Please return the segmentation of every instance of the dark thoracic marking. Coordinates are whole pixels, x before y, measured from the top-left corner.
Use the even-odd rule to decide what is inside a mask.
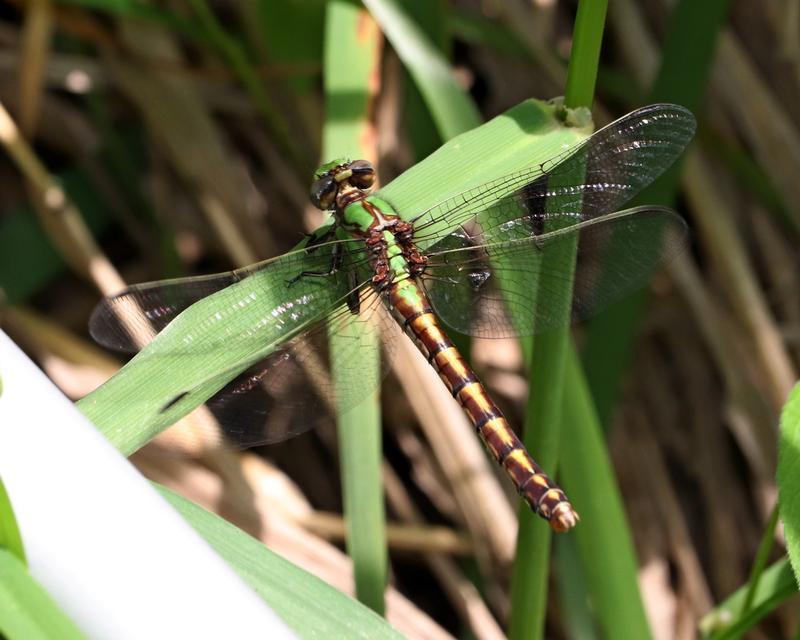
[[[190,394],[188,391],[185,391],[180,393],[165,404],[160,411],[160,413],[165,413],[174,406],[181,400]]]
[[[522,204],[530,222],[530,231],[531,235],[541,235],[545,230],[544,224],[547,207],[547,196],[548,178],[547,174],[544,174],[522,188]]]

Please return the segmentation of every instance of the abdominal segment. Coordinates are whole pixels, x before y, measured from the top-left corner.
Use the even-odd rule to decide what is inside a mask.
[[[532,459],[480,382],[451,341],[441,328],[424,291],[413,278],[391,283],[387,296],[387,302],[407,333],[436,370],[444,383],[465,411],[490,453],[506,471],[520,494],[535,512],[548,521],[555,531],[567,531],[577,523],[578,516],[564,493]]]

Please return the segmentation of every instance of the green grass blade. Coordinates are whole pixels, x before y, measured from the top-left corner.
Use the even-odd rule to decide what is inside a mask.
[[[709,71],[716,49],[717,37],[726,19],[732,0],[709,0],[699,3],[688,0],[681,0],[676,4],[670,17],[667,36],[664,44],[660,69],[651,90],[651,98],[652,102],[675,101],[696,112],[701,106],[709,85],[708,78]]]
[[[162,494],[183,517],[214,549],[229,564],[301,638],[354,638],[399,639],[400,635],[380,617],[368,608],[272,552],[258,541],[228,522],[162,487],[157,487]]]
[[[337,418],[342,479],[342,485],[347,536],[347,551],[353,562],[356,595],[360,601],[381,615],[385,613],[384,593],[388,580],[388,559],[381,471],[382,450],[380,409],[377,394],[373,395],[356,408],[340,414]],[[378,352],[376,344],[375,356],[377,360]]]
[[[377,88],[374,74],[380,74],[380,58],[379,33],[374,23],[362,9],[347,2],[341,0],[327,4],[323,58],[325,86],[325,121],[323,131],[323,163],[338,157],[360,158],[373,153],[374,135],[370,112]]]
[[[579,505],[582,521],[572,534],[576,538],[589,591],[604,637],[622,640],[642,640],[651,636],[637,584],[637,562],[621,498],[617,486],[612,464],[609,458],[602,430],[596,416],[592,399],[581,369],[577,354],[568,349],[565,378],[572,384],[569,397],[565,397],[562,413],[562,441],[570,444],[562,450],[560,469],[562,485],[575,504]]]
[[[384,593],[388,578],[388,558],[381,465],[382,455],[379,397],[375,392],[357,407],[337,414],[344,509],[347,526],[347,550],[353,562],[357,598],[381,615],[385,610]],[[372,158],[375,150],[368,141],[372,140],[370,115],[374,94],[374,79],[380,72],[380,34],[375,24],[361,8],[351,3],[337,1],[327,4],[326,31],[324,57],[324,72],[327,109],[323,132],[323,148],[326,161],[337,157]],[[363,356],[358,362],[332,360],[334,378],[338,384],[346,377],[377,378],[380,354],[377,336],[342,335],[331,337],[333,355],[337,353],[336,345],[354,340],[361,340]]]
[[[0,636],[9,640],[69,640],[85,638],[70,619],[66,617],[40,585],[33,579],[21,559],[7,548],[0,547]]]
[[[595,616],[592,610],[583,567],[580,561],[580,556],[575,537],[569,536],[558,536],[554,541],[554,549],[555,575],[559,597],[559,603],[563,613],[561,620],[564,626],[564,635],[568,638],[578,638],[582,640],[595,640],[600,638],[595,627],[594,620]]]
[[[524,443],[543,468],[554,474],[558,463],[561,433],[562,399],[565,395],[565,353],[569,346],[569,326],[523,341],[529,367],[530,388],[524,428]],[[543,637],[547,603],[547,577],[550,564],[551,530],[522,503],[519,509],[520,525],[511,588],[512,610],[510,629],[510,638]],[[550,291],[536,302],[540,313],[562,318],[566,321],[570,317],[572,302],[572,275],[574,271],[577,249],[577,238],[561,248],[558,255],[549,254],[546,258],[545,269],[569,275],[559,292]],[[547,210],[553,212],[563,210],[559,196],[551,196],[546,203]],[[578,182],[583,178],[585,167],[578,167],[578,174],[564,180]],[[523,283],[530,291],[524,292],[536,298],[537,294],[534,283]],[[546,227],[546,231],[555,231],[550,227]]]
[[[559,457],[564,370],[564,351],[569,343],[568,330],[556,330],[545,336],[523,341],[532,357],[529,377],[531,381],[523,437],[524,444],[542,467],[550,473],[555,473]],[[509,636],[512,640],[543,637],[548,597],[547,581],[550,565],[551,529],[522,501],[518,508],[519,526],[511,586],[511,612]],[[566,301],[570,301],[571,285],[564,292]]]
[[[775,563],[763,572],[751,604],[745,615],[740,616],[750,585],[744,585],[700,621],[701,637],[707,640],[734,640],[740,637],[789,598],[797,595],[798,589],[795,577],[788,560],[784,558]]]
[[[778,521],[779,513],[778,504],[773,509],[772,513],[762,536],[748,581],[748,589],[742,607],[740,615],[743,616],[747,614],[753,603],[757,589],[775,543],[775,533]]]
[[[441,144],[442,138],[433,120],[432,115],[409,71],[405,70],[407,78],[404,95],[405,104],[404,108],[408,137],[414,160],[418,161],[430,154]],[[447,27],[447,17],[450,11],[443,0],[398,0],[401,7],[446,60],[451,48],[450,33]]]
[[[427,105],[442,139],[448,140],[480,123],[480,116],[475,106],[467,96],[463,88],[458,85],[450,68],[443,59],[440,53],[414,22],[404,12],[397,2],[390,0],[364,0],[365,5],[373,15],[405,66],[411,74]]]
[[[0,479],[0,548],[5,549],[14,555],[24,564],[26,561],[24,547],[10,500],[1,477]],[[2,387],[0,384],[0,393],[2,393]]]
[[[530,387],[523,441],[543,468],[554,474],[558,463],[561,432],[561,413],[565,381],[571,389],[575,384],[565,377],[565,354],[570,345],[569,328],[563,328],[532,340],[523,341],[530,365]],[[517,541],[517,554],[513,570],[511,592],[512,609],[509,635],[512,640],[543,637],[547,604],[547,579],[550,563],[551,531],[522,504],[519,511],[520,526]],[[565,104],[568,108],[590,107],[592,103],[607,3],[584,0],[579,4],[568,74]],[[564,273],[571,274],[574,270],[577,241],[558,257]],[[557,301],[563,310],[555,313],[567,316],[572,297],[571,275]],[[550,198],[546,205],[549,210],[558,210],[558,198]],[[553,304],[552,296],[547,296],[547,304]]]
[[[251,38],[255,46],[263,50],[270,63],[288,71],[298,69],[287,77],[287,84],[299,95],[307,95],[317,101],[317,73],[322,61],[324,37],[325,5],[321,2],[298,2],[294,0],[257,0],[251,4],[245,2],[241,8],[249,14],[253,24],[243,24],[243,29],[252,32]]]
[[[796,577],[800,580],[800,384],[793,389],[782,413],[777,476],[780,516],[784,524],[788,554]]]
[[[591,108],[593,101],[607,8],[607,0],[582,0],[579,4],[573,34],[573,41],[569,64],[565,94],[565,105],[570,108],[584,107]]]

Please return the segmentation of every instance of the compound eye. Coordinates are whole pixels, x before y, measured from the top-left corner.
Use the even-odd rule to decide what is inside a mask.
[[[352,175],[350,179],[351,184],[352,184],[360,189],[366,189],[372,186],[375,180],[375,170],[371,163],[365,160],[356,160],[351,162],[349,167],[352,172]]]
[[[338,190],[338,186],[333,176],[325,176],[313,182],[310,191],[310,198],[313,205],[322,210],[329,210],[333,208],[335,200]]]

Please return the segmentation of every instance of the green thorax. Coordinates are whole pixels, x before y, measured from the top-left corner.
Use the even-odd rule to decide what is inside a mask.
[[[342,213],[340,222],[346,230],[362,234],[367,234],[381,222],[380,218],[391,219],[399,216],[388,203],[375,196],[371,196],[367,198],[359,200],[348,205]],[[366,201],[370,205],[365,205]]]
[[[375,233],[377,228],[383,223],[399,217],[389,204],[375,196],[354,202],[347,206],[342,213],[340,221],[343,228],[352,233],[365,236]],[[388,260],[392,281],[398,282],[409,277],[409,266],[400,247],[391,231],[387,229],[381,232],[386,248],[385,256]]]

